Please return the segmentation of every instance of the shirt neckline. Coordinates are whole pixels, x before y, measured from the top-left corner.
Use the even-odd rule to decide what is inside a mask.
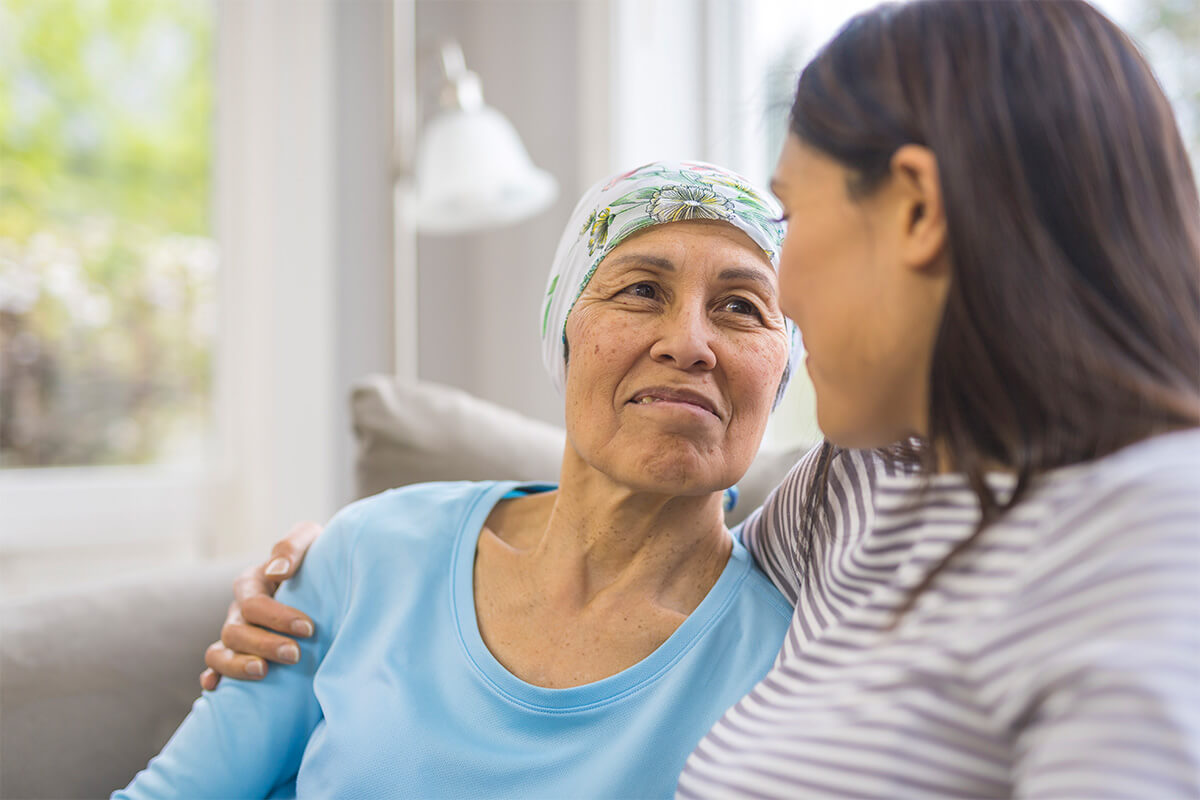
[[[476,550],[484,522],[499,500],[515,489],[544,487],[548,484],[505,481],[489,485],[468,505],[457,535],[451,566],[451,606],[459,639],[466,657],[478,674],[491,689],[509,701],[531,709],[549,712],[582,711],[618,701],[655,682],[686,654],[721,617],[732,603],[737,589],[751,572],[749,553],[734,536],[731,554],[717,581],[698,606],[662,645],[641,661],[616,674],[594,682],[564,689],[541,687],[525,682],[507,670],[492,654],[482,640],[475,611],[473,573]]]

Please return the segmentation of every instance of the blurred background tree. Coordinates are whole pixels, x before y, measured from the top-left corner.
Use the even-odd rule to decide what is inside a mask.
[[[209,415],[214,327],[217,254],[211,228],[212,127],[214,123],[213,8],[206,0],[0,0],[0,467],[124,464],[189,460],[202,452]]]

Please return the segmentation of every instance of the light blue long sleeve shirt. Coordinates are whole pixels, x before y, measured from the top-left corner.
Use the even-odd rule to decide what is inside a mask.
[[[162,752],[116,798],[169,798],[303,796],[329,798],[430,797],[611,798],[672,796],[684,760],[714,722],[768,671],[780,647],[792,608],[756,568],[739,541],[713,589],[671,637],[642,662],[600,681],[566,689],[539,688],[514,677],[489,653],[478,631],[473,593],[473,565],[480,529],[496,503],[512,492],[545,489],[508,482],[424,484],[392,490],[343,508],[314,544],[297,576],[280,588],[279,601],[305,610],[315,621],[316,635],[302,642],[298,665],[273,667],[261,683],[223,680],[217,690],[204,693]]]

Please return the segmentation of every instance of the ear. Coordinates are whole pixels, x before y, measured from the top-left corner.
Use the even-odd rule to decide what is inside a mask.
[[[928,147],[907,143],[896,150],[891,161],[891,171],[894,187],[899,196],[899,207],[901,231],[900,255],[906,267],[920,271],[939,270],[945,267],[945,260],[941,257],[945,250],[947,237],[946,222],[936,157]]]

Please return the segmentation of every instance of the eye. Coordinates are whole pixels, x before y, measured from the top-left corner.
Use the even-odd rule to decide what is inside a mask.
[[[640,298],[652,300],[658,298],[659,294],[658,288],[655,284],[647,282],[640,282],[630,286],[623,290],[623,292]]]
[[[720,310],[730,312],[735,314],[752,316],[762,319],[762,315],[756,305],[746,299],[739,297],[732,297],[723,301],[720,305]]]

